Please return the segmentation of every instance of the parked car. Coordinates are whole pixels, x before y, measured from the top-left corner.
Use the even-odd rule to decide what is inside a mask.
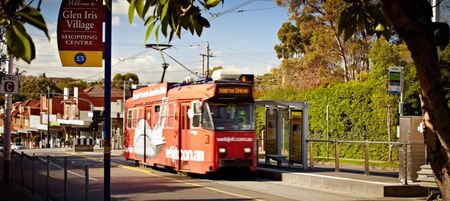
[[[11,149],[14,150],[21,149],[25,148],[23,144],[19,142],[16,142],[11,144]]]

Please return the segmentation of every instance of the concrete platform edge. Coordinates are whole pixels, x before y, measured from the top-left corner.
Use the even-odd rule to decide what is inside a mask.
[[[324,175],[320,175],[312,173],[307,173],[291,172],[280,170],[257,167],[257,175],[264,178],[282,181],[284,183],[293,186],[314,189],[320,189],[326,191],[348,194],[360,195],[374,197],[418,197],[427,196],[428,192],[428,188],[421,187],[418,183],[407,185],[380,182],[363,180],[358,179],[337,177]]]

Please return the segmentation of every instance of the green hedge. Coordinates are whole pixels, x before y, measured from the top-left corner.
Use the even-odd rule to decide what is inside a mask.
[[[326,88],[318,88],[313,90],[300,92],[294,89],[279,89],[269,92],[259,99],[274,100],[305,101],[308,103],[309,125],[309,139],[327,139],[326,109],[328,104],[329,122],[329,135],[328,139],[332,139],[354,141],[388,141],[388,128],[387,124],[388,112],[390,110],[391,125],[391,142],[397,141],[396,136],[398,118],[397,115],[397,108],[399,97],[395,95],[388,95],[385,89],[375,82],[368,81],[364,82],[353,81],[346,83],[339,84]],[[354,144],[344,143],[340,145],[340,157],[347,158],[362,159],[364,148],[363,144]],[[389,156],[389,146],[384,144],[373,144],[369,146],[369,156],[371,160],[387,160]],[[326,143],[314,143],[314,156],[326,156]],[[264,108],[258,108],[257,113],[257,120],[258,134],[264,124]],[[398,152],[394,145],[392,160],[398,159]],[[334,147],[331,148],[329,153],[334,153]]]

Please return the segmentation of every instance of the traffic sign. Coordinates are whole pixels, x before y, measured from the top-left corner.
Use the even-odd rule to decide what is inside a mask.
[[[0,93],[3,94],[7,93],[10,94],[15,94],[19,93],[19,75],[2,75],[1,78],[0,89]]]
[[[400,67],[389,67],[389,80],[388,93],[391,94],[400,94],[402,93],[403,81],[403,69]]]

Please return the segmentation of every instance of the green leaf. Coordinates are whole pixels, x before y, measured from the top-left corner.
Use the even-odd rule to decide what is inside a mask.
[[[134,19],[135,6],[136,0],[129,0],[129,4],[130,4],[128,11],[128,13],[129,23],[132,24]],[[142,0],[138,0],[136,1],[140,1]]]
[[[167,17],[163,19],[160,24],[161,26],[161,31],[166,38],[167,36],[167,29],[169,25],[168,23],[169,19],[168,21]]]
[[[197,21],[200,22],[198,23],[204,27],[209,28],[210,26],[210,24],[208,20],[200,15],[197,16]]]
[[[157,21],[152,21],[148,28],[147,29],[145,37],[145,39],[144,44],[149,39],[154,26],[156,22]]]
[[[143,10],[144,17],[145,15],[148,11],[151,6],[155,5],[156,1],[155,3],[155,0],[146,0]]]
[[[146,26],[150,23],[154,22],[155,20],[155,16],[151,16],[149,17],[148,17],[144,24],[144,26]]]
[[[47,27],[44,19],[39,10],[36,9],[31,7],[27,7],[17,12],[17,16],[20,16],[20,20],[25,23],[28,23],[44,32],[48,39],[49,40],[50,40],[50,36],[49,36]]]
[[[31,37],[29,36],[24,27],[20,22],[16,21],[11,21],[10,25],[6,27],[6,36],[8,49],[8,53],[13,55],[23,60],[28,63],[32,63],[31,62],[35,57],[35,47]]]
[[[155,33],[155,37],[157,43],[159,40],[159,33],[161,24],[159,24],[156,28]]]
[[[135,8],[139,17],[142,19],[144,19],[145,14],[144,11],[144,0],[135,0],[136,4],[135,3]]]
[[[166,1],[168,2],[164,5],[161,15],[161,19],[162,21],[165,20],[166,16],[169,6],[170,1]]]

